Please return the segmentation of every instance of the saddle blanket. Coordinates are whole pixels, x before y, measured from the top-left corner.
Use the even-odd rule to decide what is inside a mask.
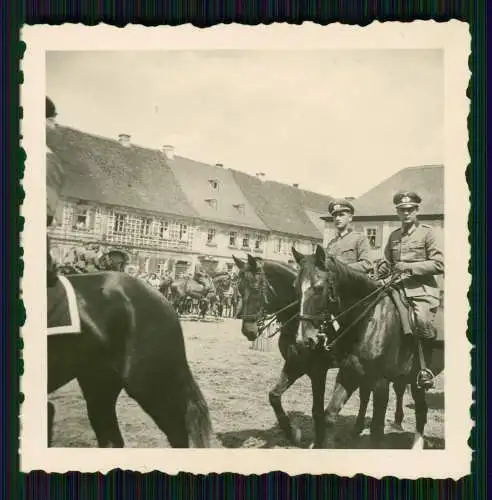
[[[48,288],[47,305],[47,330],[48,336],[52,335],[67,334],[81,334],[80,317],[76,300],[75,292],[71,283],[65,276],[59,275],[56,285]]]

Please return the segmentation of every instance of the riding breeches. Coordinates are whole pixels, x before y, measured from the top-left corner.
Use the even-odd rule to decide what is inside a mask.
[[[435,322],[437,312],[440,302],[438,298],[431,296],[416,296],[407,298],[412,305],[415,315],[415,334],[423,340],[434,340],[437,334],[436,329],[434,324]]]

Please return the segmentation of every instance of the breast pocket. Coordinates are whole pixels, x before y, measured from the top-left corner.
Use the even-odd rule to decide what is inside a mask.
[[[356,262],[356,254],[354,249],[347,249],[342,252],[342,260],[346,263],[348,264]]]
[[[419,261],[426,260],[426,251],[425,244],[420,241],[412,241],[408,243],[406,253],[411,260]]]

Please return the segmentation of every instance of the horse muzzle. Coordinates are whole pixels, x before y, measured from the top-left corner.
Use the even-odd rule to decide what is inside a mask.
[[[258,337],[259,333],[258,325],[256,321],[246,320],[243,319],[242,324],[241,331],[244,336],[250,341],[254,341]]]

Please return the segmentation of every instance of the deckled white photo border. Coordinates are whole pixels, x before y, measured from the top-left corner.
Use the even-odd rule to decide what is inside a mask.
[[[157,470],[172,474],[182,471],[195,473],[230,472],[245,474],[259,474],[279,470],[294,475],[303,473],[351,476],[360,473],[377,478],[388,476],[411,479],[421,477],[457,479],[470,473],[472,451],[467,444],[473,423],[470,416],[472,400],[470,344],[466,337],[468,310],[467,292],[471,282],[467,267],[470,253],[467,224],[469,209],[469,193],[465,178],[465,169],[469,162],[467,119],[470,103],[466,96],[470,75],[468,65],[471,43],[468,24],[457,21],[442,23],[420,21],[411,23],[374,23],[366,27],[335,25],[323,27],[308,22],[300,26],[282,25],[258,26],[222,25],[202,30],[191,26],[149,28],[141,26],[129,26],[123,29],[100,25],[24,26],[21,36],[27,48],[20,66],[25,76],[21,91],[21,103],[24,109],[21,127],[27,159],[23,184],[26,195],[22,210],[25,222],[22,238],[25,266],[21,289],[28,318],[21,332],[24,340],[24,373],[20,384],[26,399],[21,407],[21,429],[20,444],[21,470],[105,472],[115,468],[145,472]],[[446,330],[445,377],[445,450],[295,450],[213,449],[209,450],[145,449],[86,449],[46,448],[47,370],[45,259],[46,238],[45,147],[44,115],[46,88],[45,52],[52,50],[149,50],[274,49],[278,50],[399,49],[442,49],[444,53],[445,94],[445,248],[446,270],[445,319]]]

